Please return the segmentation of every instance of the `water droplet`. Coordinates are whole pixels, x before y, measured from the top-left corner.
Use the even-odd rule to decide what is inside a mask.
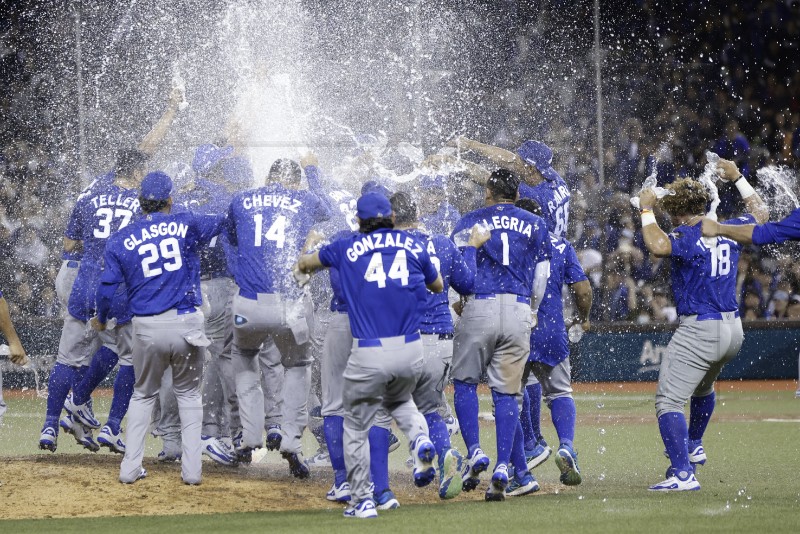
[[[600,454],[604,454],[606,451],[606,447],[604,446],[600,446],[597,451],[599,455]]]
[[[583,495],[579,495],[581,496],[578,496],[578,500],[584,500],[584,496]]]
[[[599,431],[599,435],[605,435],[606,431],[604,428],[601,428]]]
[[[605,473],[600,473],[598,476],[598,480],[601,481],[603,481],[604,480],[606,476]]]
[[[597,403],[597,408],[600,409],[604,408],[604,403]]]
[[[606,503],[604,502],[607,502],[607,498],[603,498],[602,501],[602,502]]]

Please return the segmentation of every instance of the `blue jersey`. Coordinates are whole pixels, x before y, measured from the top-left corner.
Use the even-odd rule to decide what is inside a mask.
[[[554,179],[545,179],[534,187],[522,182],[519,187],[519,197],[524,198],[530,198],[536,201],[540,206],[549,231],[559,237],[566,236],[569,214],[569,208],[570,194],[566,182],[554,171],[548,174]]]
[[[550,274],[544,295],[538,310],[538,323],[531,333],[531,347],[530,360],[544,363],[551,366],[555,366],[569,356],[568,336],[565,326],[563,311],[562,288],[564,284],[571,285],[588,279],[587,278],[578,260],[574,247],[566,239],[550,234],[551,249]]]
[[[476,251],[474,247],[465,247],[463,255],[449,238],[439,235],[428,235],[418,230],[413,230],[409,232],[425,244],[426,250],[432,262],[442,277],[444,284],[444,290],[440,293],[428,292],[427,309],[421,323],[421,332],[425,334],[452,334],[454,330],[452,318],[449,307],[448,290],[451,285],[460,294],[470,294],[473,288],[476,266]]]
[[[459,211],[454,207],[445,201],[435,213],[421,217],[420,221],[428,232],[433,235],[450,235],[458,222],[461,218]]]
[[[800,240],[800,207],[791,212],[788,216],[780,221],[766,223],[762,225],[758,225],[754,228],[752,238],[753,243],[759,245],[778,243],[779,244],[789,240]]]
[[[424,243],[409,233],[399,230],[382,229],[366,234],[356,234],[350,237],[338,240],[322,248],[318,254],[322,265],[338,268],[342,293],[349,306],[349,318],[353,335],[357,339],[371,339],[412,334],[419,331],[422,318],[427,309],[427,284],[433,283],[438,278],[438,273],[428,254]]]
[[[231,244],[239,249],[234,277],[243,295],[253,298],[259,293],[278,293],[290,295],[300,295],[292,274],[292,268],[312,227],[330,216],[330,209],[315,194],[305,191],[287,189],[276,182],[263,187],[236,194],[230,204],[227,235]]]
[[[69,239],[82,241],[83,247],[82,261],[68,303],[68,312],[76,318],[85,321],[92,317],[96,308],[95,296],[103,268],[103,257],[107,240],[114,233],[127,226],[139,211],[138,190],[126,189],[106,180],[98,180],[95,185],[86,190],[78,199],[69,220],[65,234]],[[127,319],[122,300],[122,308],[115,311],[114,316],[123,323]]]
[[[672,267],[671,271],[673,292],[678,315],[697,315],[735,311],[739,309],[736,297],[736,288],[738,260],[742,246],[733,240],[721,237],[702,239],[701,223],[692,226],[682,225],[675,229],[669,236],[672,246]],[[723,223],[738,225],[755,223],[751,214]],[[714,243],[711,247],[705,242],[710,241]]]
[[[198,216],[188,212],[174,214],[154,213],[146,215],[115,234],[108,240],[105,256],[105,267],[97,293],[99,320],[104,323],[108,315],[112,295],[123,282],[126,286],[129,306],[134,316],[146,316],[159,314],[171,309],[190,310],[202,304],[201,298],[195,290],[199,283],[199,265],[198,248],[221,231],[224,219],[223,215]]]
[[[477,294],[514,294],[524,297],[531,298],[536,263],[550,259],[550,242],[545,222],[539,217],[525,210],[518,208],[511,204],[499,204],[481,208],[465,215],[457,225],[452,238],[459,247],[465,246],[468,242],[472,227],[477,223],[482,223],[491,228],[491,237],[477,252],[477,270],[473,292]]]
[[[223,186],[206,180],[198,179],[195,183],[195,188],[191,191],[179,194],[175,200],[176,205],[173,209],[173,213],[185,210],[200,214],[225,214],[229,207],[232,196]],[[231,276],[232,266],[236,256],[225,235],[220,235],[213,238],[200,252],[200,271],[202,276],[211,278]]]

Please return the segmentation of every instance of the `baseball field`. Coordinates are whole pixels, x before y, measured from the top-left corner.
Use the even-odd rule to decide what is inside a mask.
[[[106,452],[84,453],[69,435],[60,434],[57,454],[35,450],[45,401],[28,392],[8,395],[9,411],[0,430],[0,533],[52,532],[238,532],[364,532],[377,529],[388,532],[662,532],[800,532],[800,399],[795,399],[796,382],[725,382],[718,385],[718,406],[704,441],[709,460],[698,472],[702,490],[677,494],[651,494],[646,487],[663,479],[666,463],[653,411],[654,383],[576,385],[576,397],[579,416],[576,442],[584,483],[576,487],[561,486],[552,458],[534,472],[543,488],[532,496],[507,499],[503,504],[483,502],[484,485],[449,502],[439,502],[433,487],[418,491],[411,485],[404,447],[392,454],[393,487],[402,505],[398,510],[382,512],[377,520],[344,520],[341,507],[324,499],[331,480],[327,469],[315,470],[308,481],[293,480],[275,451],[248,467],[226,468],[204,462],[204,482],[199,488],[181,485],[178,464],[161,465],[151,458],[144,463],[149,477],[129,487],[116,481],[120,458]],[[494,445],[493,424],[484,422],[483,448],[492,457]],[[543,433],[551,444],[556,441],[548,411],[543,407]],[[101,396],[96,402],[96,414],[106,412],[111,399]],[[155,457],[161,444],[150,438],[147,453]],[[482,392],[482,409],[489,415],[489,394]],[[310,453],[316,448],[309,439],[306,450]],[[463,449],[463,442],[458,435],[454,443]]]

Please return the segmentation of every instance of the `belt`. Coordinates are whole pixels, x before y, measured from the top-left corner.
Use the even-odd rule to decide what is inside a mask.
[[[244,289],[240,289],[239,291],[239,295],[245,298],[252,300],[257,300],[258,298],[258,293],[252,292]],[[264,293],[267,294],[272,294],[270,293]]]
[[[454,339],[454,334],[452,333],[438,333],[438,334],[434,332],[421,332],[422,335],[438,335],[438,339],[441,340],[450,340]]]
[[[68,268],[77,268],[80,266],[80,262],[75,260],[68,260],[66,265],[67,265]]]
[[[162,312],[150,315],[138,315],[135,317],[154,317],[168,313],[174,310],[176,313],[176,315],[182,315],[194,313],[198,310],[194,307],[190,307],[188,308],[177,309],[173,308],[169,309]]]
[[[711,312],[713,313],[697,314],[696,321],[716,320],[720,320],[724,319],[723,314],[732,312]],[[737,310],[733,312],[736,319],[740,317],[739,311]]]
[[[380,338],[373,339],[358,339],[358,345],[360,348],[373,347],[381,347],[383,346]],[[411,343],[416,341],[420,339],[420,332],[405,335],[405,343]]]
[[[492,300],[496,299],[500,295],[504,294],[495,294],[491,293],[489,294],[475,294],[474,298],[478,300]],[[530,298],[518,295],[514,295],[516,298],[517,302],[530,305]]]

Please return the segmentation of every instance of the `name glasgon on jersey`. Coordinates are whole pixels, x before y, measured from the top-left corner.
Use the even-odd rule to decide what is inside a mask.
[[[550,259],[550,244],[546,224],[541,218],[512,204],[499,204],[481,208],[465,215],[457,225],[452,238],[460,248],[467,244],[472,227],[479,222],[491,228],[491,237],[477,252],[477,269],[473,292],[477,294],[495,294],[508,293],[530,298],[536,264]]]
[[[370,339],[411,334],[419,331],[421,320],[427,308],[427,290],[426,285],[436,280],[438,273],[425,249],[425,244],[407,232],[397,230],[381,229],[368,234],[357,234],[336,241],[322,248],[318,254],[322,265],[338,268],[339,281],[345,301],[349,303],[349,318],[353,336],[360,339]]]
[[[691,226],[681,225],[669,235],[672,247],[671,259],[672,287],[678,315],[689,315],[738,311],[736,294],[737,265],[742,246],[733,240],[720,237],[702,239],[701,224]],[[750,214],[742,217],[723,222],[735,225],[754,224],[755,220]]]
[[[572,245],[564,239],[550,234],[551,250],[550,273],[543,298],[539,306],[537,327],[531,331],[531,359],[554,366],[569,356],[568,335],[565,326],[563,312],[562,288],[565,284],[570,285],[587,279]]]
[[[308,234],[312,227],[330,216],[330,209],[312,192],[286,189],[281,184],[269,184],[263,187],[240,193],[234,196],[230,205],[227,235],[231,244],[239,249],[233,278],[244,294],[270,293],[299,294],[291,272]]]
[[[108,242],[105,256],[106,266],[101,279],[104,286],[124,282],[127,288],[128,301],[132,313],[137,316],[156,315],[173,308],[188,309],[202,304],[195,288],[199,285],[199,265],[198,248],[220,232],[224,219],[223,215],[197,215],[187,212],[171,214],[155,213],[146,215],[113,236]]]
[[[126,189],[102,179],[80,196],[69,219],[65,235],[69,239],[82,241],[83,251],[82,260],[74,286],[68,302],[68,310],[71,315],[82,320],[87,320],[93,316],[95,308],[95,294],[103,268],[103,257],[107,240],[117,231],[126,227],[139,212],[138,190]]]

